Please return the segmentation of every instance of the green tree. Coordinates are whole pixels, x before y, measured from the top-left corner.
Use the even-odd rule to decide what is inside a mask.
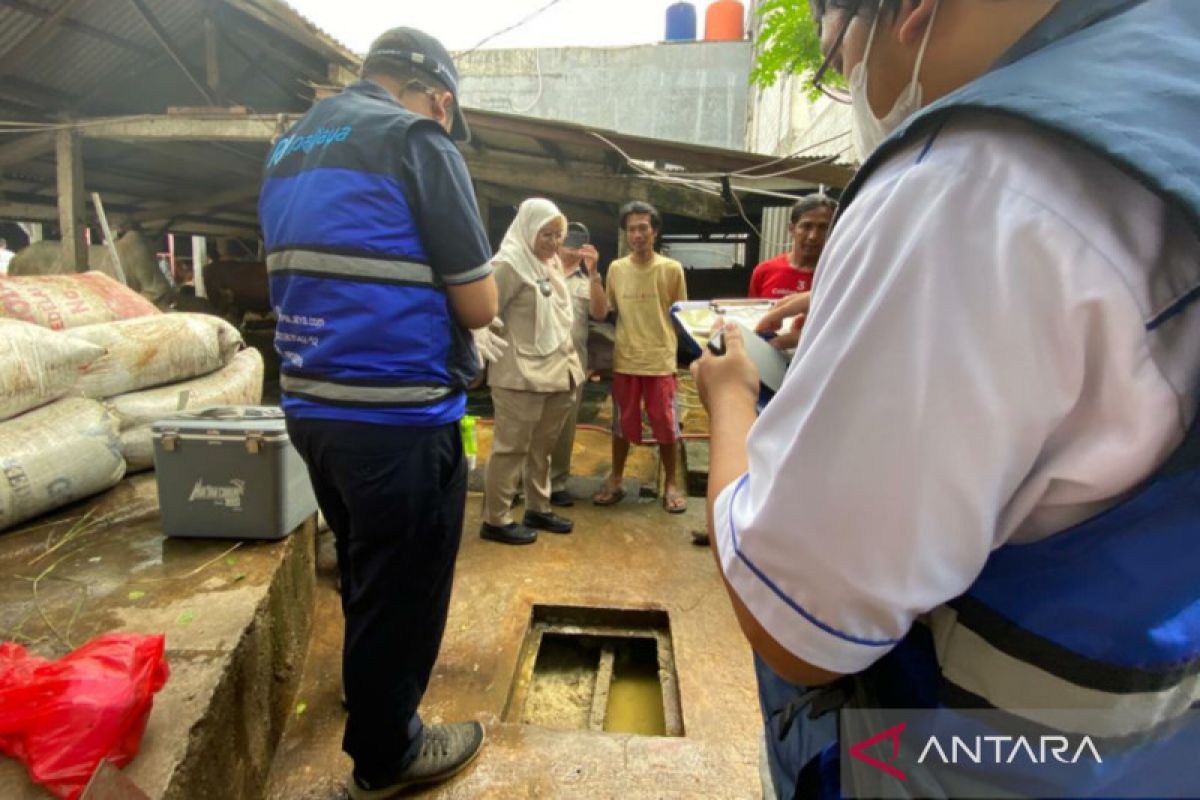
[[[814,72],[823,61],[815,25],[812,20],[809,0],[765,0],[754,13],[762,20],[757,40],[758,54],[751,75],[751,82],[763,88],[772,86],[782,77],[807,71]]]

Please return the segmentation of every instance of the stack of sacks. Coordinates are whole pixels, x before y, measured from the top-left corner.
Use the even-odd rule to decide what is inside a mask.
[[[173,313],[142,317],[104,324],[79,327],[64,332],[66,336],[103,347],[107,353],[87,367],[75,388],[81,395],[97,399],[104,399],[150,387],[187,380],[216,371],[227,364],[243,345],[240,332],[223,319],[206,314]]]
[[[0,276],[0,317],[25,321],[55,330],[59,330],[161,313],[151,302],[103,273],[89,272],[80,274],[33,276]]]
[[[120,450],[127,463],[129,473],[153,468],[152,422],[183,410],[228,405],[257,405],[261,403],[264,371],[263,358],[257,350],[250,348],[237,353],[226,367],[210,375],[179,383],[113,397],[105,403],[118,421],[120,432]]]
[[[118,483],[125,474],[125,463],[120,454],[116,421],[98,401],[79,398],[59,399],[72,392],[85,369],[105,355],[103,347],[25,322],[0,318],[0,516],[0,530],[60,506],[104,490]]]
[[[111,487],[127,473],[122,447],[128,447],[138,469],[150,467],[149,422],[178,410],[217,404],[256,404],[261,401],[263,363],[257,351],[239,352],[244,345],[238,330],[220,318],[199,314],[163,314],[134,292],[103,275],[91,274],[0,279],[0,478],[0,529]]]
[[[175,313],[72,329],[64,335],[105,348],[105,355],[88,365],[74,390],[87,397],[103,400],[118,422],[121,450],[131,472],[153,468],[151,422],[179,411],[218,405],[258,404],[261,400],[263,380],[263,361],[258,351],[244,349],[240,333],[222,318],[203,314]]]

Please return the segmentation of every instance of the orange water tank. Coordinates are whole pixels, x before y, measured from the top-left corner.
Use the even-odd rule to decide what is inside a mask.
[[[707,7],[705,21],[705,41],[739,41],[745,38],[745,10],[743,4],[737,0],[718,0]]]

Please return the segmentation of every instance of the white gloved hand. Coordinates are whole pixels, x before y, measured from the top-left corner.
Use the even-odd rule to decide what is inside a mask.
[[[503,322],[497,318],[487,327],[476,329],[471,331],[479,357],[481,368],[488,363],[497,362],[501,357],[508,344],[496,331],[504,329]]]

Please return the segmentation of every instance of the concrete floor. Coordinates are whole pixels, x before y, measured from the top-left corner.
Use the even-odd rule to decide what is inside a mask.
[[[0,536],[0,640],[16,639],[41,657],[56,658],[101,632],[165,633],[170,679],[155,698],[139,754],[123,773],[151,798],[173,800],[252,798],[261,796],[274,750],[290,710],[307,640],[314,583],[315,522],[283,543],[244,543],[229,553],[232,542],[219,540],[164,540],[160,527],[154,475],[140,475],[93,499]],[[0,799],[31,800],[50,797],[30,782],[22,765],[0,756]],[[47,554],[88,511],[103,524]],[[38,584],[36,603],[31,578],[54,566]]]
[[[695,497],[686,515],[667,515],[653,498],[638,498],[634,491],[619,507],[598,508],[585,500],[562,512],[576,521],[576,532],[566,536],[543,534],[534,546],[513,547],[482,541],[477,534],[482,496],[471,492],[445,641],[421,711],[427,722],[479,719],[487,725],[488,741],[478,761],[454,781],[413,796],[449,798],[753,798],[762,796],[757,771],[761,730],[750,651],[740,633],[709,550],[691,543],[691,533],[704,527],[703,501]],[[533,604],[667,610],[669,614],[685,733],[681,738],[551,730],[502,720]],[[295,708],[276,757],[267,797],[271,800],[330,800],[343,796],[342,784],[351,764],[340,748],[344,713],[340,704],[341,613],[333,583],[334,565],[326,542],[320,570],[309,652]],[[577,443],[575,472],[593,477],[572,481],[573,491],[584,495],[606,471],[607,435],[583,431]],[[638,448],[629,475],[652,486],[656,461],[651,448]]]
[[[421,796],[452,798],[757,798],[760,727],[751,661],[708,550],[691,544],[691,534],[704,527],[702,501],[695,497],[686,515],[667,515],[653,496],[659,467],[655,448],[635,448],[627,472],[628,499],[614,508],[597,508],[585,500],[566,512],[577,524],[570,536],[544,535],[534,546],[517,548],[482,541],[477,536],[481,496],[472,492],[445,642],[421,712],[429,722],[473,718],[486,723],[489,740],[479,760],[461,777]],[[100,632],[115,630],[166,634],[171,679],[157,696],[139,755],[123,772],[151,798],[170,800],[287,800],[339,798],[350,763],[341,752],[340,657],[342,627],[330,553],[318,570],[313,526],[281,543],[245,543],[228,553],[231,542],[162,539],[153,473],[128,480],[104,495],[0,536],[0,640],[16,638],[44,657],[56,657]],[[685,734],[678,738],[558,731],[501,721],[533,604],[666,610],[669,615]],[[609,438],[603,431],[579,431],[571,491],[587,497],[608,471]],[[0,757],[0,799],[39,800],[48,796],[29,781],[19,763]],[[48,555],[81,515],[89,511],[104,524]],[[29,579],[52,564],[56,567],[39,583],[37,604]],[[491,429],[481,428],[481,457],[486,455]],[[605,408],[599,403],[592,420],[603,425]]]

